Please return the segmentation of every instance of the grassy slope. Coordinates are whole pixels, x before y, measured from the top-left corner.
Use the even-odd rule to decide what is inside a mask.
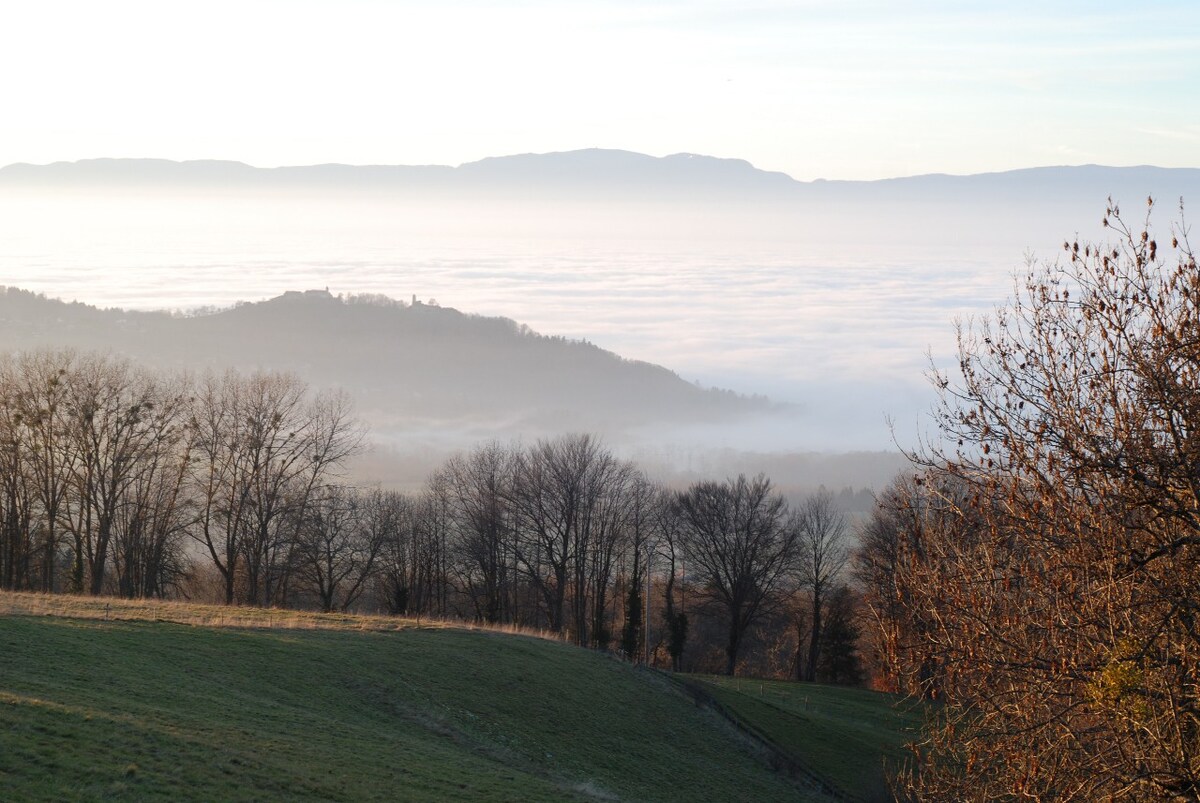
[[[920,708],[895,696],[866,690],[781,681],[763,681],[697,675],[690,679],[698,682],[722,705],[799,761],[808,770],[855,801],[885,799],[884,761],[898,762],[909,756],[904,745],[915,737],[923,715]]]
[[[607,658],[561,644],[529,638],[441,628],[382,631],[237,629],[142,621],[111,621],[10,614],[0,618],[0,799],[283,799],[558,800],[576,798],[671,800],[796,800],[808,796],[766,768],[715,714],[698,709],[662,679]]]

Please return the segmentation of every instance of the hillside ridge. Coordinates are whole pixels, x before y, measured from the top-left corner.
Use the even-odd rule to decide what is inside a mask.
[[[1173,168],[1150,165],[1114,166],[1093,164],[1036,166],[971,174],[934,173],[866,180],[829,179],[797,180],[783,172],[763,170],[742,159],[679,152],[660,157],[619,149],[590,148],[566,151],[495,156],[457,165],[359,165],[332,163],[261,168],[237,161],[208,159],[179,161],[154,158],[100,158],[42,164],[14,163],[0,168],[0,188],[43,187],[174,188],[246,190],[251,189],[315,189],[411,191],[427,193],[562,192],[726,192],[800,199],[827,194],[887,194],[897,191],[943,192],[1008,185],[1088,189],[1101,185],[1117,189],[1127,186],[1194,186],[1200,182],[1200,168]]]
[[[66,302],[15,288],[0,289],[0,336],[10,351],[51,346],[107,350],[153,366],[174,370],[282,370],[294,372],[314,385],[347,389],[367,416],[483,425],[527,421],[534,429],[608,424],[631,426],[663,421],[719,421],[771,407],[765,399],[697,387],[663,366],[622,357],[586,341],[539,334],[507,318],[474,315],[420,301],[402,302],[382,296],[334,296],[326,290],[292,291],[270,299],[192,314],[102,309],[78,302]]]

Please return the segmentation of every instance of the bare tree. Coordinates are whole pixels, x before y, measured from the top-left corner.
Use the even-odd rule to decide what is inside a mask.
[[[415,499],[407,537],[410,543],[409,606],[408,612],[417,615],[425,613],[447,616],[450,612],[450,566],[448,550],[452,526],[450,493],[444,473],[436,472],[431,477],[424,491]]]
[[[796,528],[788,526],[786,505],[782,497],[772,491],[770,481],[761,475],[750,481],[743,474],[735,480],[696,483],[677,497],[689,563],[700,580],[705,593],[723,607],[727,618],[726,674],[734,675],[743,639],[750,627],[779,604],[783,587],[788,577],[795,569],[798,535]]]
[[[656,545],[657,527],[661,519],[660,506],[665,496],[661,487],[648,479],[638,470],[633,476],[626,493],[627,504],[626,525],[628,534],[626,544],[630,568],[627,578],[625,621],[622,632],[621,647],[627,657],[633,661],[649,660],[648,652],[646,648],[649,599],[644,587],[651,574],[651,555]]]
[[[195,460],[191,463],[189,481],[193,498],[197,500],[198,512],[192,535],[203,547],[223,580],[225,604],[234,603],[243,541],[248,529],[251,477],[254,466],[247,460],[244,448],[247,422],[241,415],[243,383],[237,372],[229,371],[220,377],[209,374],[200,381],[194,398],[191,416]]]
[[[305,501],[301,489],[309,485],[310,451],[309,414],[306,385],[293,375],[257,373],[245,378],[238,414],[245,423],[244,437],[240,444],[248,471],[245,476],[246,530],[241,542],[243,560],[246,572],[246,599],[251,605],[270,604],[279,555],[287,553],[299,510]]]
[[[105,589],[110,567],[116,569],[118,587],[126,594],[160,593],[167,576],[177,576],[182,567],[174,548],[178,536],[179,476],[186,457],[185,421],[182,411],[187,391],[186,382],[149,373],[122,361],[96,355],[79,357],[69,350],[26,353],[0,363],[0,387],[0,491],[4,509],[0,521],[0,585],[54,589],[58,551],[64,532],[69,533],[73,554],[70,588],[98,593]]]
[[[77,359],[75,352],[46,350],[19,355],[12,366],[13,374],[3,383],[15,391],[13,399],[23,431],[18,436],[26,442],[25,454],[41,516],[41,535],[38,546],[40,569],[39,587],[46,592],[55,590],[55,570],[62,533],[61,522],[77,452],[69,447],[67,404],[68,384]]]
[[[477,619],[492,623],[511,619],[511,571],[513,551],[513,513],[509,505],[515,457],[512,452],[493,442],[477,448],[465,456],[454,457],[441,469],[447,489],[452,520],[456,573]]]
[[[299,540],[298,530],[306,519],[310,502],[326,484],[340,478],[345,462],[362,449],[365,431],[354,415],[352,402],[344,391],[325,391],[307,401],[303,416],[304,455],[302,466],[288,492],[289,511],[271,544],[270,553],[266,563],[268,570],[264,582],[264,601],[268,604],[286,598],[289,572],[298,562],[293,550]],[[292,530],[285,529],[290,522]]]
[[[585,492],[586,473],[599,447],[591,436],[573,436],[555,441],[540,441],[526,452],[519,455],[512,494],[513,508],[518,517],[519,537],[515,545],[518,563],[524,575],[542,595],[549,628],[557,633],[564,631],[567,594],[577,555],[577,529]]]
[[[664,606],[663,619],[667,632],[667,650],[671,660],[672,671],[680,671],[682,667],[682,657],[687,638],[689,622],[682,596],[677,607],[675,589],[685,558],[685,530],[680,512],[678,495],[662,488],[659,493],[654,522],[659,554],[666,562],[666,578],[663,588]]]
[[[509,497],[515,524],[514,554],[518,568],[540,600],[546,626],[558,633],[569,632],[577,644],[606,647],[611,639],[609,594],[626,532],[628,506],[625,496],[636,472],[631,465],[616,458],[592,435],[570,435],[551,440],[543,440],[517,455]]]
[[[127,493],[142,474],[164,428],[169,428],[174,406],[163,401],[161,381],[125,362],[98,356],[82,358],[73,376],[66,404],[70,421],[70,437],[73,450],[69,523],[74,538],[75,552],[72,587],[98,595],[103,590],[117,519]]]
[[[831,588],[836,585],[849,557],[846,542],[847,525],[844,515],[837,506],[832,495],[825,491],[806,498],[798,512],[793,526],[798,530],[799,574],[800,586],[808,592],[808,606],[809,646],[802,679],[815,682],[823,634],[823,617],[826,600]]]
[[[268,604],[285,595],[288,572],[296,562],[292,550],[310,498],[361,445],[362,429],[352,416],[348,399],[340,394],[311,397],[307,385],[292,375],[256,373],[246,377],[230,371],[221,378],[205,377],[198,390],[191,420],[196,458],[189,478],[200,507],[194,537],[203,545],[224,581],[226,603],[234,602],[237,579],[244,574],[246,600],[251,604]]]
[[[918,684],[905,686],[902,662],[913,663],[907,653],[914,648],[913,632],[919,627],[914,620],[923,613],[917,610],[906,584],[905,563],[921,564],[925,561],[922,545],[923,518],[928,508],[923,488],[927,481],[911,475],[900,475],[878,495],[870,515],[858,527],[858,546],[852,557],[852,574],[862,593],[871,624],[866,632],[876,673],[876,683],[888,691],[920,694],[930,686],[929,672],[919,673]]]
[[[382,546],[378,559],[379,571],[379,595],[386,610],[394,616],[408,612],[412,593],[413,566],[419,562],[413,551],[411,536],[414,527],[415,505],[411,499],[397,492],[376,490],[367,496],[364,514],[364,526],[373,532],[372,537],[380,537]]]
[[[599,649],[607,649],[612,639],[612,624],[610,620],[609,595],[618,559],[627,545],[632,515],[637,509],[630,494],[637,477],[636,468],[606,452],[593,463],[587,479],[585,499],[579,525],[575,596],[577,633],[583,634],[579,640]]]
[[[0,365],[0,442],[0,588],[10,589],[21,588],[28,584],[34,548],[32,529],[35,496],[30,454],[24,431],[24,422],[18,396],[13,389],[13,365],[6,361]]]
[[[186,571],[181,543],[193,514],[192,506],[184,493],[186,473],[191,456],[192,433],[187,422],[188,386],[184,380],[163,381],[159,384],[155,402],[156,414],[150,441],[139,457],[139,467],[119,509],[114,528],[115,564],[119,594],[128,597],[163,596],[168,588],[176,585]]]
[[[365,590],[379,554],[389,533],[386,527],[379,527],[379,518],[372,518],[370,506],[378,501],[369,496],[365,498],[352,489],[330,485],[322,488],[306,507],[296,546],[299,557],[299,573],[317,595],[322,611],[346,610],[354,604]]]

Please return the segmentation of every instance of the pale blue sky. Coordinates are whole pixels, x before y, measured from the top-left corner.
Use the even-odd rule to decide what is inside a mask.
[[[50,2],[6,6],[0,27],[0,164],[114,156],[235,159],[262,166],[327,162],[456,164],[492,155],[601,146],[663,155],[683,151],[741,158],[801,178],[875,178],[931,172],[969,173],[1037,165],[1089,163],[1200,166],[1200,5],[1190,2],[1149,3],[787,2],[476,2],[454,3],[312,0],[169,2]]]

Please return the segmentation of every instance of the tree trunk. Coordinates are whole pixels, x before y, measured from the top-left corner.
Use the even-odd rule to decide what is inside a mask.
[[[819,588],[814,588],[813,594],[812,617],[812,624],[808,660],[804,679],[810,682],[815,681],[819,654],[822,624],[822,610],[823,602],[821,598],[822,594]]]
[[[742,631],[738,621],[739,617],[739,612],[735,610],[731,612],[731,620],[727,648],[726,646],[727,659],[726,670],[725,674],[732,677],[735,673],[736,666],[742,635]]]

